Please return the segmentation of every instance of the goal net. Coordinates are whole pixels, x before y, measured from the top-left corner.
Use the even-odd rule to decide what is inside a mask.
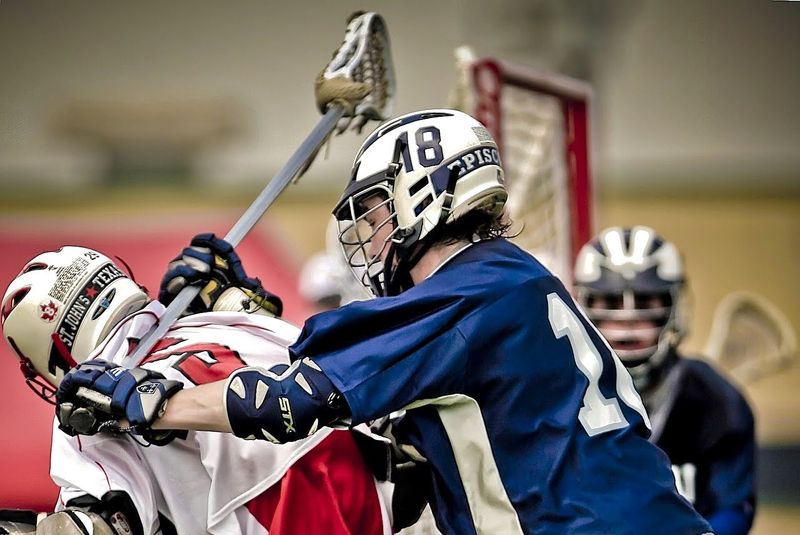
[[[592,200],[588,147],[588,113],[591,90],[585,82],[557,74],[530,69],[492,58],[470,59],[468,50],[460,49],[457,53],[460,76],[451,105],[472,114],[492,132],[498,144],[505,171],[509,191],[508,212],[513,222],[512,234],[519,234],[512,240],[534,255],[569,285],[574,261],[580,247],[590,239],[592,230]]]

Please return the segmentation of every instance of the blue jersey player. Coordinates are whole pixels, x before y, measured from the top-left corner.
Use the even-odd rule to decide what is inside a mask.
[[[683,265],[676,247],[656,234],[651,228],[640,226],[631,228],[611,228],[602,232],[581,250],[576,261],[575,284],[578,300],[631,373],[651,417],[653,431],[650,439],[666,452],[671,460],[680,491],[710,523],[718,535],[741,535],[747,533],[753,521],[755,506],[755,439],[753,415],[745,399],[732,385],[705,362],[681,357],[677,347],[685,331],[682,311],[685,280]]]
[[[138,389],[135,385],[160,381],[140,369],[99,371],[95,364],[77,370],[65,379],[59,392],[61,425],[69,426],[77,387],[83,386],[113,397],[112,417],[127,418],[134,429],[189,427],[233,432],[243,438],[287,442],[305,437],[323,426],[361,423],[404,409],[405,415],[394,431],[399,443],[430,464],[431,505],[439,530],[449,534],[699,534],[711,532],[708,524],[677,491],[667,456],[647,440],[649,420],[627,371],[557,279],[536,260],[503,238],[507,225],[502,214],[507,195],[496,144],[487,130],[470,116],[451,110],[426,110],[387,121],[367,138],[355,159],[351,178],[335,212],[347,261],[379,297],[318,314],[307,321],[298,341],[290,349],[294,364],[287,369],[246,369],[234,372],[227,381],[181,391],[171,397],[157,419],[142,417],[141,406],[162,402],[159,389]],[[215,250],[187,248],[183,266],[173,265],[164,282],[193,278],[196,270],[212,262]]]

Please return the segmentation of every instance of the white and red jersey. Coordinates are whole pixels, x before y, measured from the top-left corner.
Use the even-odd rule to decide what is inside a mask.
[[[112,490],[125,491],[132,499],[140,515],[145,534],[159,534],[159,512],[169,519],[180,534],[392,533],[384,497],[362,459],[349,431],[336,431],[326,428],[305,440],[283,445],[238,439],[233,434],[190,431],[185,439],[177,439],[164,447],[143,447],[130,437],[103,434],[71,438],[54,427],[50,475],[61,488],[59,508],[73,498],[88,493],[98,498]],[[185,388],[224,379],[234,370],[244,366],[270,367],[289,363],[287,348],[300,333],[296,327],[274,317],[228,312],[214,312],[189,316],[176,322],[140,366],[163,373],[167,378],[181,381]],[[134,349],[134,345],[151,327],[164,309],[155,301],[120,324],[90,357],[119,362]]]

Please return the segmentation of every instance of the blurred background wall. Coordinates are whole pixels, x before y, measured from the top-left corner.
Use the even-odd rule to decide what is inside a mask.
[[[692,332],[685,345],[696,352],[704,347],[715,305],[731,290],[761,292],[787,314],[796,330],[800,323],[800,288],[796,267],[800,261],[800,49],[800,3],[758,0],[655,1],[460,0],[385,2],[321,1],[294,2],[181,0],[114,3],[91,0],[68,2],[1,0],[0,15],[0,238],[13,239],[29,229],[75,223],[75,241],[101,226],[106,232],[133,233],[146,222],[150,230],[185,222],[186,238],[212,221],[222,234],[287,158],[318,119],[311,83],[341,39],[347,16],[355,9],[376,9],[389,24],[398,81],[397,113],[445,105],[454,81],[453,48],[469,43],[479,55],[491,55],[587,80],[593,87],[591,147],[597,206],[596,230],[609,225],[649,224],[678,245],[686,257],[693,297]],[[327,214],[343,186],[353,154],[364,136],[337,137],[300,183],[290,188],[260,224],[281,242],[280,259],[294,269],[323,245]],[[800,386],[797,368],[747,387],[759,418],[759,436],[764,446],[796,452],[800,437],[795,392]],[[796,520],[800,515],[778,505],[800,500],[796,478],[793,490],[773,495],[773,507],[757,527],[766,533],[773,518]],[[142,253],[152,265],[164,265],[169,255],[149,255]]]

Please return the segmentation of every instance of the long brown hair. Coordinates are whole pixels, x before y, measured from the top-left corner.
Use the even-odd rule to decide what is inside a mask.
[[[504,237],[508,237],[508,231],[513,223],[504,212],[500,214],[492,214],[484,211],[474,210],[465,214],[453,222],[439,227],[433,231],[428,243],[439,243],[447,245],[461,241],[474,242]]]

